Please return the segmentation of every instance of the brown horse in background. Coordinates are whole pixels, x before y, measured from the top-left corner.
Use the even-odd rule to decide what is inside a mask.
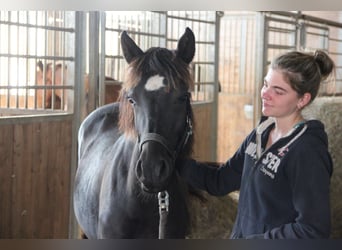
[[[42,61],[38,61],[37,66],[37,86],[45,86],[45,90],[42,88],[37,90],[37,107],[47,109],[62,110],[66,109],[67,103],[66,88],[62,87],[66,85],[67,71],[67,67],[61,63],[56,63],[54,67],[54,76],[53,73],[53,64],[51,63],[46,64],[45,69]],[[105,104],[116,102],[118,99],[121,88],[121,84],[117,84],[116,80],[110,77],[106,76],[105,79]],[[89,75],[85,73],[84,80],[85,90],[86,94],[86,98],[88,99],[89,89]],[[44,70],[45,72],[45,82],[44,79]]]
[[[38,61],[37,66],[37,86],[46,86],[46,89],[37,89],[37,107],[40,108],[52,109],[52,104],[54,102],[53,109],[61,109],[62,103],[62,98],[64,97],[65,91],[61,88],[57,88],[65,85],[65,82],[67,70],[66,66],[63,68],[61,63],[55,64],[54,70],[55,70],[53,77],[52,63],[48,63],[44,70],[44,66],[42,61]],[[50,88],[48,86],[56,86],[56,89]],[[45,76],[43,75],[45,70]],[[45,77],[45,82],[44,80]]]

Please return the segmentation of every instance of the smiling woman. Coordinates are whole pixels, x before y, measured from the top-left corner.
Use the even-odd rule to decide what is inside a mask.
[[[265,78],[264,85],[261,91],[263,117],[258,125],[245,139],[236,153],[227,161],[218,168],[193,160],[187,160],[181,168],[181,174],[191,185],[204,190],[213,195],[220,196],[240,189],[237,218],[230,238],[245,238],[250,239],[257,238],[272,239],[287,238],[329,238],[331,229],[330,218],[330,180],[333,168],[332,161],[328,148],[327,135],[321,122],[317,120],[304,120],[301,111],[306,106],[316,97],[320,84],[334,69],[334,63],[324,51],[317,51],[313,54],[292,51],[279,56],[273,62]]]

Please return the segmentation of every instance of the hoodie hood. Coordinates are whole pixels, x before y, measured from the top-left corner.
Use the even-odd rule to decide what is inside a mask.
[[[327,147],[328,147],[328,138],[326,133],[325,130],[324,124],[318,120],[307,120],[306,123],[308,127],[307,131],[308,135],[316,137]]]
[[[327,148],[328,146],[328,140],[327,135],[324,129],[324,124],[318,120],[307,120],[294,126],[284,138],[288,138],[288,142],[285,145],[278,149],[280,153],[281,152],[286,149],[297,140],[306,132],[306,135],[315,137],[321,141]],[[266,130],[270,130],[274,125],[275,119],[271,117],[262,117],[261,121],[256,130],[256,142],[257,146],[256,151],[257,159],[261,158],[262,152],[262,135]]]

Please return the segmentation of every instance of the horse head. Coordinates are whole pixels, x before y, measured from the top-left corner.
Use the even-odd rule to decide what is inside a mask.
[[[40,59],[37,63],[37,69],[36,73],[37,85],[46,86],[61,86],[65,85],[66,75],[67,71],[67,67],[65,64],[64,69],[61,63],[58,63],[54,66],[51,63],[47,63],[45,67]],[[37,97],[38,107],[51,108],[52,102],[52,89],[47,88],[46,90],[40,89],[37,90]],[[55,104],[54,109],[61,109],[62,88],[58,88],[54,90],[55,98]],[[43,96],[45,93],[45,104],[43,105],[44,100]],[[53,68],[54,67],[54,74],[53,73]]]
[[[166,189],[175,172],[175,160],[190,154],[192,146],[192,128],[193,116],[191,107],[189,90],[193,83],[193,79],[190,73],[189,65],[195,54],[195,40],[193,32],[188,28],[179,40],[176,50],[169,50],[165,48],[153,47],[144,52],[136,44],[125,31],[121,35],[121,43],[124,56],[128,64],[126,78],[119,98],[120,104],[119,127],[125,135],[135,141],[136,159],[132,161],[134,164],[132,173],[145,192],[158,192]]]

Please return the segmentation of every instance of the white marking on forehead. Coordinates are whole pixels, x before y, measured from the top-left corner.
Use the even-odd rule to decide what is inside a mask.
[[[165,87],[164,82],[163,84],[164,77],[157,75],[150,77],[147,81],[145,85],[145,89],[148,91],[155,91],[163,87]]]

